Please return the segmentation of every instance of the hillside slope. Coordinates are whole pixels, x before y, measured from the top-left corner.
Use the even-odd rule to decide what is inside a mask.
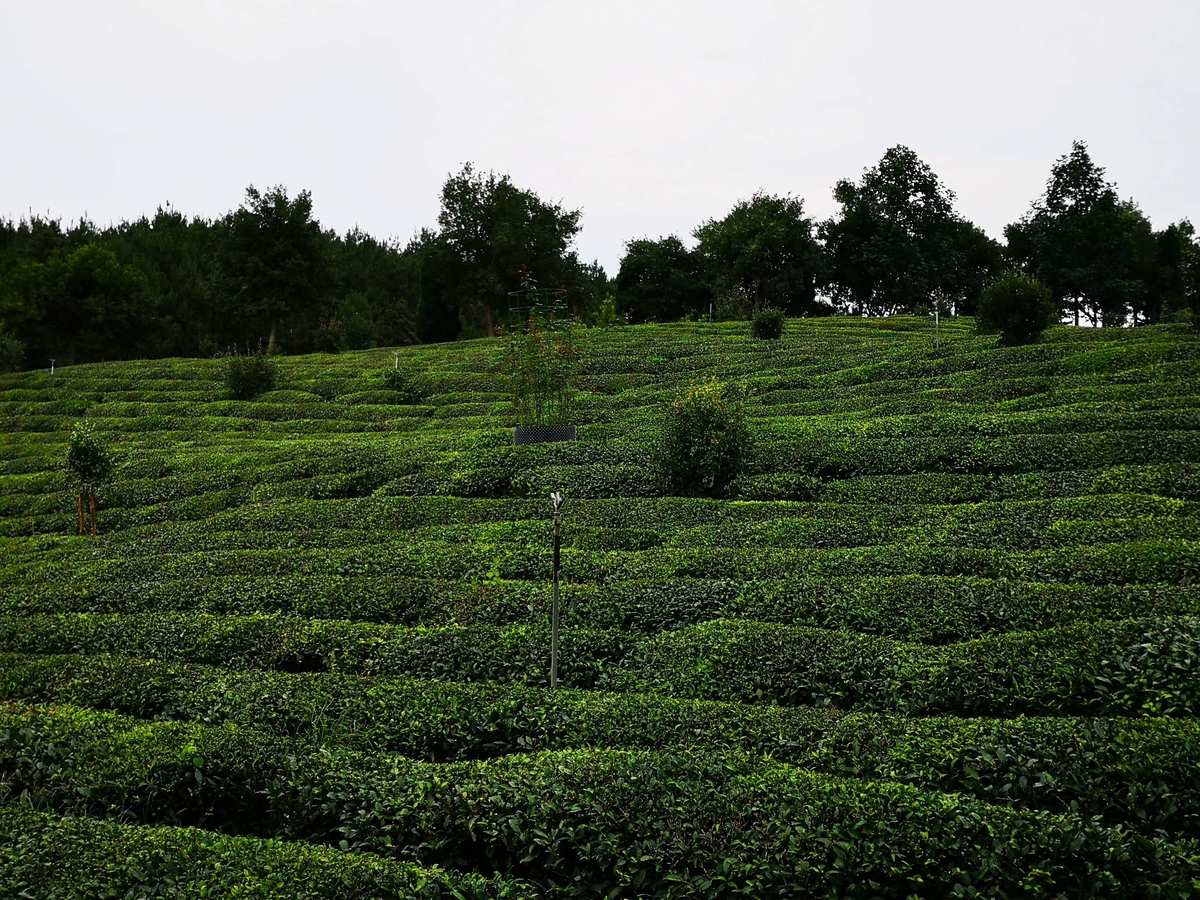
[[[221,895],[239,865],[252,896],[296,896],[310,867],[312,896],[507,895],[925,895],[972,887],[986,894],[1189,895],[1200,873],[1200,343],[1183,329],[1056,330],[1037,346],[1003,349],[961,320],[943,326],[939,347],[923,319],[791,321],[781,346],[750,340],[743,323],[627,327],[586,332],[578,443],[514,448],[497,344],[491,341],[281,359],[278,389],[251,402],[226,400],[217,360],[104,363],[0,378],[0,805],[31,799],[39,814],[0,808],[0,893],[60,878],[64,897],[174,880]],[[665,496],[652,460],[662,411],[683,384],[707,376],[743,384],[756,445],[751,468],[722,502]],[[117,480],[101,494],[99,538],[75,537],[74,498],[61,467],[72,423],[89,419],[117,454]],[[564,491],[564,691],[546,688],[550,551],[547,494]],[[382,372],[396,364],[413,376],[414,393],[386,390]],[[66,818],[72,814],[125,821],[119,826]]]

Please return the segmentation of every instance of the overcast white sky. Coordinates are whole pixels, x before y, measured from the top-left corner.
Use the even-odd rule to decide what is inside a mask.
[[[983,3],[970,0],[879,0],[875,2],[653,2],[649,0],[454,3],[131,0],[0,0],[0,214],[14,219],[33,211],[73,219],[84,213],[100,223],[151,212],[161,202],[211,217],[237,205],[247,184],[310,188],[322,224],[404,238],[435,219],[441,182],[464,161],[511,173],[516,182],[585,211],[578,250],[614,273],[627,238],[689,231],[757,189],[802,196],[815,216],[830,214],[834,180],[859,174],[894,143],[914,148],[958,194],[960,210],[996,237],[1040,192],[1053,161],[1078,137],[1088,141],[1094,157],[1159,226],[1186,216],[1200,221],[1200,0],[1051,0]]]

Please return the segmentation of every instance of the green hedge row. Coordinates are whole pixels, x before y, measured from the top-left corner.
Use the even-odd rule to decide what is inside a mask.
[[[1183,409],[1195,406],[1195,379],[1180,378],[1184,368],[1169,375],[1158,369],[1139,367],[1122,374],[1127,379],[1137,375],[1138,381],[1117,382],[1110,373],[1030,376],[1016,369],[1005,378],[983,368],[855,385],[822,383],[827,377],[810,369],[784,366],[749,370],[751,412],[796,415],[921,414],[936,410],[967,412],[977,405],[1011,404],[1014,410],[1064,407],[1065,423],[1088,422],[1088,413],[1100,411],[1100,404],[1123,401],[1121,412],[1140,412],[1169,408]],[[176,413],[178,404],[207,404],[223,400],[224,387],[215,381],[203,388],[179,389],[169,382],[154,390],[83,390],[71,383],[54,390],[18,388],[0,392],[0,415],[81,415],[85,413],[112,415]],[[673,386],[651,375],[620,373],[612,375],[585,375],[580,386],[585,392],[581,410],[587,422],[624,409],[664,400]],[[434,393],[426,398],[427,405],[413,405],[408,394],[379,388],[362,390],[362,381],[334,383],[336,405],[372,405],[386,408],[394,415],[427,415],[435,407],[505,403],[508,394],[492,390]],[[270,407],[284,403],[312,407],[327,402],[310,390],[282,389],[264,394],[255,401],[220,406],[222,411],[275,414]]]
[[[944,508],[947,521],[970,522],[977,518],[969,505],[980,501],[1029,504],[1061,502],[1064,518],[1084,513],[1079,505],[1101,494],[1107,509],[1116,510],[1120,496],[1146,498],[1127,507],[1127,515],[1169,513],[1161,504],[1173,498],[1200,499],[1200,466],[1184,463],[1005,476],[926,473],[910,476],[872,476],[823,482],[811,476],[788,473],[741,477],[732,488],[742,499],[780,502],[780,510],[753,511],[753,505],[678,508],[690,499],[659,497],[646,467],[564,467],[566,480],[590,493],[604,495],[620,490],[623,480],[645,496],[595,500],[572,494],[574,521],[634,525],[649,518],[673,525],[706,524],[728,517],[731,522],[777,518],[790,500],[793,514],[826,518],[829,510],[873,504],[877,520],[916,524],[924,515],[906,511],[918,504]],[[388,480],[387,468],[360,462],[354,471],[310,473],[322,466],[277,464],[271,474],[254,471],[174,474],[116,482],[100,499],[107,531],[214,516],[222,523],[259,522],[285,528],[312,517],[314,522],[362,521],[381,528],[478,521],[544,517],[543,493],[562,486],[554,468],[538,469],[523,478],[543,481],[542,489],[524,488],[536,499],[479,497],[503,485],[505,475],[487,467],[462,469],[445,481],[408,474]],[[56,475],[7,476],[19,485],[46,485],[52,492],[14,491],[0,495],[0,533],[70,532],[73,495],[55,485]],[[1014,508],[1012,513],[1047,521],[1053,505],[1042,510]],[[356,504],[335,512],[315,504],[332,503]],[[600,481],[580,485],[594,475]],[[892,507],[901,496],[907,503]],[[364,497],[371,492],[390,496]]]
[[[373,854],[349,853],[304,843],[235,837],[196,828],[133,826],[88,817],[63,817],[22,808],[0,808],[0,895],[47,900],[93,900],[104,897],[222,897],[327,900],[332,897],[360,900],[379,898],[451,898],[528,897],[532,886],[471,873],[458,873],[385,859]]]
[[[896,526],[864,517],[860,520],[809,518],[778,519],[761,523],[735,523],[670,531],[648,523],[643,527],[601,527],[572,524],[562,530],[563,549],[636,551],[660,548],[814,548],[831,549],[897,545],[905,546],[946,545],[979,549],[1039,550],[1108,543],[1128,543],[1200,539],[1200,517],[1140,517],[1099,519],[1061,519],[1045,526],[1019,518],[958,526],[950,522],[939,525]],[[270,550],[285,546],[347,548],[384,544],[396,539],[396,532],[363,527],[349,528],[314,527],[300,521],[290,530],[240,528],[223,530],[206,521],[199,527],[159,528],[150,533],[118,534],[124,549],[138,555],[221,550]],[[550,525],[547,521],[529,520],[517,522],[441,525],[413,528],[402,533],[409,543],[537,546],[549,543]]]
[[[661,692],[678,697],[899,710],[912,714],[1011,715],[1021,713],[1078,713],[1193,716],[1200,714],[1200,617],[1183,617],[1082,624],[1041,631],[1000,634],[934,648],[886,639],[810,628],[731,620],[710,622],[647,638],[630,653],[613,679],[612,689]]]
[[[662,383],[664,375],[684,377],[705,368],[715,373],[752,374],[764,391],[795,393],[805,399],[840,387],[839,393],[892,393],[940,387],[975,388],[982,403],[1015,395],[982,393],[994,385],[1019,380],[1030,383],[1023,393],[1057,390],[1063,393],[1089,385],[1168,380],[1174,370],[1187,371],[1196,361],[1178,334],[1135,348],[1128,337],[1098,353],[1076,344],[1041,345],[1036,352],[1013,353],[1007,348],[962,342],[938,355],[929,354],[929,345],[885,346],[873,334],[858,342],[844,332],[827,334],[815,341],[800,339],[767,356],[723,334],[706,346],[699,336],[680,331],[677,339],[663,342],[643,332],[630,335],[616,351],[591,340],[583,363],[588,384],[624,379],[640,385]],[[55,379],[33,372],[0,380],[0,401],[45,402],[66,396],[94,401],[217,398],[225,396],[219,370],[199,360],[187,360],[173,372],[151,373],[146,363],[60,370]],[[461,358],[466,367],[455,371],[446,364],[452,349],[443,346],[424,356],[408,349],[422,391],[453,399],[478,393],[495,396],[494,385],[464,389],[463,385],[485,378],[495,361],[485,353]],[[305,388],[304,395],[319,382],[335,387],[339,401],[349,393],[382,387],[367,355],[358,353],[343,368],[334,357],[319,357],[301,365],[293,358],[281,360],[285,384]],[[886,362],[879,361],[880,349],[889,350]]]
[[[185,457],[164,457],[157,448],[123,454],[118,481],[104,491],[102,502],[111,510],[155,504],[237,486],[281,486],[326,475],[353,475],[365,485],[361,490],[401,494],[527,493],[540,500],[545,483],[554,479],[575,498],[611,494],[623,476],[635,476],[628,489],[652,497],[662,492],[644,462],[645,449],[636,451],[636,460],[609,448],[601,460],[583,463],[558,451],[525,452],[531,448],[501,448],[489,444],[469,455],[456,454],[447,462],[438,462],[440,450],[423,448],[414,456],[373,444],[374,437],[361,434],[347,447],[316,446],[304,439],[277,440],[236,452],[222,446],[198,448]],[[956,503],[980,499],[1035,498],[1068,494],[1141,492],[1200,498],[1200,467],[1188,461],[1002,476],[930,471],[913,475],[866,475],[861,478],[824,480],[802,470],[743,476],[733,488],[747,499],[818,499],[836,502],[894,503],[900,497],[907,503]],[[25,472],[18,484],[39,486],[38,493],[19,493],[5,498],[4,515],[35,516],[71,512],[71,495],[64,485],[32,480],[51,478],[43,469],[59,469],[63,449],[54,447],[47,460],[26,463],[9,456],[1,465],[7,473]],[[319,490],[310,496],[332,496]],[[302,484],[289,489],[302,492]]]
[[[458,626],[414,628],[337,620],[312,620],[271,616],[218,616],[207,614],[148,613],[127,615],[77,614],[0,617],[0,649],[21,652],[109,652],[239,667],[301,672],[332,671],[362,674],[399,674],[433,678],[511,681],[535,684],[547,683],[549,662],[549,629],[545,626]],[[580,687],[602,685],[638,638],[628,632],[568,629],[562,631],[560,677],[564,684]]]
[[[1165,368],[1164,363],[1186,364],[1195,354],[1179,330],[1148,329],[1148,334],[1121,332],[1097,342],[1083,340],[1066,330],[1031,348],[997,348],[992,341],[974,339],[965,332],[970,320],[948,323],[942,330],[948,344],[933,353],[929,322],[900,323],[892,319],[847,328],[843,320],[795,322],[782,348],[769,356],[749,345],[737,331],[737,322],[693,328],[682,324],[584,334],[586,368],[590,372],[642,372],[685,375],[699,369],[735,370],[758,367],[765,357],[799,373],[830,372],[831,380],[852,385],[890,374],[904,378],[973,371],[990,362],[997,369],[1020,368],[1069,373],[1076,377],[1155,366]],[[114,363],[61,369],[54,379],[38,373],[7,377],[0,385],[89,385],[113,389],[168,385],[217,385],[220,364],[205,360],[172,361],[172,367],[157,367],[151,363]],[[494,369],[494,345],[482,341],[474,344],[403,349],[403,362],[410,370],[423,369],[421,380],[444,391],[453,382],[466,383]],[[281,359],[283,383],[332,378],[341,384],[370,381],[378,370],[393,363],[388,352],[376,351],[338,357],[320,356]]]
[[[946,505],[902,502],[890,505],[792,501],[734,502],[678,497],[601,499],[571,498],[563,528],[585,527],[650,528],[670,533],[690,528],[765,524],[780,520],[880,523],[898,527],[945,525],[960,527],[1018,520],[1045,527],[1061,519],[1115,519],[1137,517],[1194,517],[1200,514],[1200,504],[1158,495],[1139,493],[1113,493],[1083,497],[1055,497]],[[263,503],[218,514],[203,526],[187,526],[187,531],[244,529],[287,530],[298,528],[361,528],[392,530],[451,525],[476,525],[548,520],[548,503],[542,499],[496,499],[434,496],[402,497],[377,496],[338,500],[285,500]],[[145,538],[158,531],[149,529],[127,537]]]
[[[484,758],[513,752],[594,747],[657,749],[695,745],[766,755],[809,769],[869,779],[906,782],[929,789],[965,792],[994,803],[1100,816],[1145,830],[1200,831],[1200,719],[1019,718],[1015,719],[907,718],[875,714],[840,714],[833,710],[681,700],[647,694],[606,694],[508,685],[252,672],[115,657],[0,655],[0,698],[88,706],[137,716],[235,724],[289,737],[363,750],[390,751],[432,760]]]
[[[1105,399],[1084,403],[1066,392],[1057,406],[997,413],[984,406],[965,406],[936,401],[908,392],[883,407],[862,407],[872,398],[826,398],[821,415],[839,414],[839,424],[832,427],[813,412],[814,401],[762,403],[756,396],[748,399],[746,411],[767,436],[798,430],[823,434],[828,442],[870,438],[884,434],[900,437],[923,433],[926,437],[1100,432],[1118,430],[1190,431],[1200,428],[1200,411],[1184,406],[1143,409]],[[507,394],[492,392],[438,396],[425,406],[396,402],[402,396],[393,392],[351,392],[331,403],[312,393],[286,389],[251,402],[188,396],[180,400],[118,401],[91,402],[75,398],[41,402],[0,402],[0,414],[11,417],[22,431],[39,431],[86,414],[100,430],[116,432],[187,429],[186,421],[227,422],[229,431],[247,430],[247,422],[312,424],[323,420],[329,428],[369,431],[401,420],[431,416],[439,418],[494,417],[504,424],[512,419]],[[645,404],[651,397],[619,395],[608,397],[586,394],[577,412],[581,423],[611,419]],[[844,413],[854,414],[854,429],[842,425]],[[669,399],[669,391],[659,391],[662,403]]]
[[[1006,498],[1034,499],[1045,496],[1076,496],[1117,491],[1143,491],[1190,499],[1200,499],[1200,478],[1194,463],[1182,462],[1148,466],[1118,465],[1089,469],[1023,473],[1019,475],[973,474],[962,472],[919,472],[914,474],[864,475],[828,478],[788,471],[744,475],[731,486],[732,497],[747,500],[820,500],[828,502],[894,502],[897,496],[923,503],[953,503]],[[657,497],[665,493],[654,471],[643,463],[617,464],[548,465],[520,470],[514,479],[509,469],[485,463],[460,461],[446,471],[430,470],[393,479],[378,487],[377,493],[400,496],[428,495],[484,497],[508,494],[541,498],[551,489],[560,489],[577,498]]]
[[[1187,896],[1200,872],[1196,845],[1152,840],[1080,817],[1012,811],[954,795],[931,793],[900,785],[833,778],[736,754],[710,752],[565,751],[468,763],[432,764],[373,754],[326,750],[310,752],[251,731],[133,720],[63,707],[0,712],[0,768],[6,793],[20,792],[74,813],[131,815],[150,822],[194,821],[326,843],[460,869],[507,872],[569,896],[910,896],[917,893]]]
[[[562,578],[575,582],[656,581],[689,578],[747,581],[776,577],[783,571],[793,576],[850,577],[902,575],[965,576],[1094,584],[1189,583],[1200,577],[1200,540],[1171,539],[1029,551],[998,550],[950,545],[889,545],[852,548],[658,548],[642,551],[562,550]],[[200,579],[231,575],[364,575],[442,579],[547,579],[551,572],[551,550],[546,546],[415,541],[398,534],[387,541],[362,547],[241,550],[136,555],[97,554],[87,541],[65,545],[59,554],[45,557],[44,576],[67,579],[85,589],[93,582],[178,578]]]
[[[364,448],[322,447],[316,461],[294,457],[311,454],[315,447],[294,438],[325,427],[316,420],[278,423],[287,429],[268,442],[279,446],[272,456],[291,455],[294,466],[281,466],[279,459],[262,455],[247,467],[246,455],[222,446],[195,448],[193,466],[207,477],[234,471],[240,483],[271,485],[297,478],[296,466],[303,467],[305,476],[352,472],[367,492],[387,484],[390,492],[418,494],[540,495],[550,479],[576,496],[613,496],[624,478],[635,477],[626,491],[648,496],[664,492],[644,462],[658,425],[648,414],[648,421],[617,442],[604,441],[602,429],[574,445],[547,448],[519,448],[508,445],[504,423],[481,421],[482,430],[464,431],[461,427],[384,435],[355,434],[353,442],[370,441]],[[1143,464],[1187,462],[1200,456],[1200,431],[1158,429],[1114,431],[1095,433],[1024,434],[993,438],[956,433],[939,436],[932,423],[906,424],[904,420],[881,420],[865,434],[862,426],[839,428],[812,424],[813,420],[769,419],[758,435],[753,469],[760,481],[747,483],[761,496],[764,476],[833,479],[871,475],[943,471],[986,474],[1115,466],[1137,459]],[[208,432],[229,446],[270,423],[199,416],[170,419],[153,414],[134,420],[104,420],[177,433],[182,425]],[[62,447],[22,441],[24,448],[45,456],[4,460],[4,471],[13,473],[57,467]],[[108,491],[115,505],[126,506],[138,498],[136,485],[128,498],[121,481]],[[137,479],[142,463],[128,459],[123,475]],[[20,417],[22,427],[50,428],[39,417]],[[21,512],[32,516],[48,513],[40,502]],[[382,424],[394,432],[412,425],[397,421]],[[477,444],[473,452],[462,454],[464,442]],[[351,423],[325,422],[328,427],[345,428]],[[147,447],[159,447],[165,438],[155,438]],[[69,421],[62,420],[58,442]]]
[[[572,499],[567,526],[652,527],[669,533],[692,527],[765,523],[788,519],[915,527],[929,525],[965,528],[993,522],[1020,520],[1027,526],[1048,525],[1060,519],[1103,519],[1145,516],[1196,516],[1196,503],[1151,494],[1113,493],[1098,496],[1008,500],[953,505],[907,503],[902,505],[786,501],[738,503],[675,497],[603,499]],[[216,512],[206,524],[173,528],[172,533],[192,535],[207,530],[325,528],[352,527],[388,530],[435,526],[546,520],[546,503],[540,499],[493,499],[447,496],[376,496],[338,499],[280,499]],[[223,473],[175,475],[122,482],[105,492],[104,505],[106,520],[118,521],[122,528],[133,528],[140,513],[171,501],[199,502],[202,494],[252,486],[253,479],[243,474]],[[67,490],[47,494],[21,493],[0,494],[0,509],[11,515],[52,511],[65,516],[74,497]],[[162,533],[158,528],[134,532],[126,537],[141,539]],[[1123,472],[1112,479],[1112,487],[1137,477]],[[309,484],[314,476],[300,476],[281,484]],[[328,477],[354,478],[357,473],[327,473]],[[909,494],[917,489],[914,483],[903,483]]]
[[[618,581],[595,584],[567,582],[562,585],[563,621],[569,627],[624,630],[652,633],[725,617],[875,634],[920,643],[953,643],[996,632],[1034,630],[1077,623],[1125,618],[1200,614],[1200,586],[1067,584],[953,576],[807,577],[745,581],[681,578],[665,581]],[[520,580],[470,581],[366,576],[231,576],[133,581],[53,582],[23,578],[14,573],[8,579],[15,584],[0,600],[0,608],[15,612],[111,612],[202,611],[225,614],[281,613],[306,618],[340,619],[405,625],[501,625],[548,622],[549,591],[545,582]]]
[[[668,694],[675,697],[906,712],[912,714],[1011,715],[1028,712],[1190,716],[1200,713],[1200,618],[1186,617],[1094,623],[1037,631],[994,635],[956,644],[925,646],[854,633],[725,619],[644,638],[627,632],[567,629],[563,632],[562,677],[565,685]],[[377,675],[396,674],[475,681],[497,680],[544,684],[549,642],[545,626],[415,628],[283,617],[161,613],[0,616],[0,650],[22,653],[119,653],[242,668]]]
[[[824,502],[880,503],[889,504],[901,497],[908,503],[959,503],[1008,499],[1033,499],[1059,497],[1081,497],[1098,494],[1137,492],[1195,500],[1200,499],[1200,465],[1188,462],[1162,465],[1122,465],[1100,468],[1027,473],[1019,475],[995,476],[973,475],[949,472],[927,473],[905,476],[872,476],[828,482],[820,486],[817,495]]]

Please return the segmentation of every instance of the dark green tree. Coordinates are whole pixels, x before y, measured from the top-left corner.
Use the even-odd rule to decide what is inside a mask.
[[[1061,314],[1071,316],[1077,325],[1082,314],[1094,324],[1123,325],[1134,309],[1152,310],[1161,304],[1150,295],[1155,248],[1152,231],[1142,212],[1130,201],[1120,201],[1114,184],[1106,180],[1104,170],[1093,162],[1085,142],[1075,141],[1070,152],[1055,162],[1043,196],[1036,200],[1027,216],[1005,228],[1010,257],[1049,287]]]
[[[598,261],[594,260],[590,263],[585,263],[578,259],[576,254],[570,253],[567,260],[567,273],[563,287],[566,307],[573,317],[580,321],[594,322],[600,314],[600,308],[612,290],[612,281]]]
[[[135,356],[195,355],[256,345],[271,334],[266,309],[286,316],[287,342],[294,350],[407,343],[416,339],[412,263],[397,243],[377,240],[355,228],[343,238],[318,226],[304,197],[291,201],[277,188],[237,212],[214,220],[187,217],[166,205],[153,215],[99,229],[86,220],[66,228],[57,220],[35,217],[17,222],[0,219],[0,316],[37,365],[52,356],[63,362]],[[103,300],[104,323],[87,312],[89,298]],[[109,288],[132,271],[139,274],[142,286],[127,283],[117,292]]]
[[[268,346],[281,342],[290,350],[301,350],[312,344],[316,330],[330,310],[333,281],[326,249],[329,239],[313,217],[311,193],[302,190],[293,200],[282,185],[261,191],[250,185],[242,206],[227,217],[229,247],[226,271],[230,319],[237,329],[237,339],[248,344],[266,339]]]
[[[469,163],[448,178],[443,187],[439,217],[440,237],[456,256],[456,291],[459,319],[470,333],[492,333],[514,304],[512,296],[520,287],[521,271],[528,271],[544,289],[567,290],[578,269],[578,261],[570,251],[579,227],[581,212],[541,200],[534,192],[516,186],[507,174],[479,172]]]
[[[410,242],[404,252],[404,271],[407,295],[414,298],[416,335],[419,341],[429,343],[451,341],[458,338],[462,330],[459,287],[465,276],[465,266],[458,254],[438,232],[423,228]]]
[[[142,356],[195,355],[205,349],[212,350],[226,328],[224,292],[221,270],[225,248],[223,226],[198,217],[189,218],[169,206],[158,208],[153,216],[122,223],[104,230],[99,236],[100,242],[126,264],[132,265],[145,276],[149,304],[157,313],[152,321],[140,321],[138,329],[138,341]]]
[[[0,316],[10,322],[33,359],[55,358],[61,364],[86,360],[120,359],[139,355],[140,326],[153,320],[155,314],[148,301],[144,275],[135,267],[120,263],[111,251],[95,243],[88,243],[68,252],[52,254],[46,262],[22,261],[8,271],[0,306]]]
[[[1137,321],[1149,323],[1176,318],[1189,307],[1189,269],[1197,252],[1197,247],[1194,228],[1189,221],[1185,220],[1153,233],[1147,268],[1144,302],[1135,307],[1133,311]]]
[[[1192,324],[1200,330],[1200,243],[1193,238],[1186,249],[1181,266],[1183,274],[1183,294],[1185,302],[1184,314],[1190,310]]]
[[[981,295],[987,284],[1005,269],[1004,247],[972,223],[964,220],[959,220],[953,236],[953,252],[942,289],[942,300],[948,299],[952,308],[941,311],[974,316]]]
[[[416,296],[410,279],[411,267],[401,246],[391,241],[381,241],[355,227],[340,240],[331,241],[329,249],[335,286],[334,293],[338,299],[337,317],[344,329],[346,344],[351,350],[369,346],[389,346],[410,343],[418,339],[415,309]]]
[[[833,193],[841,209],[838,215],[823,223],[819,230],[826,249],[825,289],[842,308],[854,313],[876,315],[918,311],[938,302],[958,309],[970,304],[997,259],[977,230],[955,213],[953,192],[944,185],[930,167],[907,147],[899,146],[888,149],[876,166],[867,170],[859,181],[840,180]]]
[[[739,290],[757,310],[772,305],[795,316],[817,312],[816,287],[822,252],[814,237],[812,220],[804,215],[803,200],[757,192],[750,199],[739,201],[724,218],[709,220],[696,229],[697,249],[710,285],[717,292]]]
[[[628,241],[615,282],[617,307],[634,322],[677,320],[684,316],[706,312],[713,293],[704,278],[701,260],[674,235],[657,240],[637,239]]]
[[[6,329],[0,320],[0,373],[12,372],[21,370],[24,366],[26,355],[24,344]]]

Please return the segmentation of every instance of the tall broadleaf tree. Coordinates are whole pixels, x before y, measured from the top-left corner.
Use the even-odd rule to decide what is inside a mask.
[[[1154,240],[1148,221],[1132,201],[1121,201],[1114,184],[1106,179],[1104,169],[1094,163],[1084,141],[1075,141],[1070,152],[1056,161],[1042,196],[1035,201],[1026,216],[1004,229],[1011,257],[1050,288],[1061,314],[1079,324],[1082,314],[1094,324],[1122,325],[1133,310],[1152,306],[1147,275],[1153,264]]]
[[[840,179],[833,192],[841,211],[819,228],[826,254],[825,289],[842,309],[857,314],[880,315],[921,310],[936,303],[959,310],[973,303],[987,277],[999,268],[999,254],[980,231],[955,212],[953,192],[943,184],[932,168],[907,147],[897,146],[887,150],[877,165],[865,171],[860,180]]]
[[[803,200],[757,192],[750,198],[739,202],[723,218],[709,220],[696,229],[697,252],[704,266],[710,285],[720,294],[734,289],[742,294],[753,308],[776,307],[794,315],[805,315],[820,311],[816,299],[816,287],[821,261],[821,249],[813,235],[813,221],[804,214]]]
[[[655,240],[645,238],[629,240],[615,280],[617,306],[633,322],[676,320],[684,316],[699,314],[707,310],[712,293],[703,275],[701,260],[696,253],[688,249],[677,236],[672,235]]]
[[[578,273],[579,263],[571,248],[580,227],[581,211],[544,201],[535,192],[518,187],[507,174],[478,171],[469,163],[448,178],[443,187],[438,220],[441,238],[457,257],[459,318],[471,332],[491,333],[513,304],[512,296],[520,288],[522,273],[529,272],[544,289],[568,290]]]

